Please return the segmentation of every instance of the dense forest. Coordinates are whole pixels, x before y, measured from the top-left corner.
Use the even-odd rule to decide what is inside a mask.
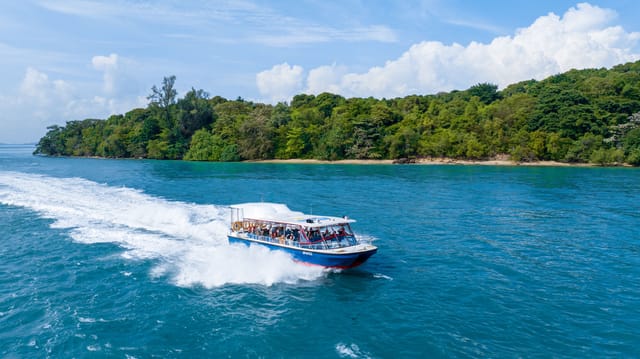
[[[105,120],[91,119],[67,122],[65,126],[50,126],[47,134],[39,141],[35,153],[48,155],[112,157],[119,158],[181,159],[199,161],[230,161],[276,159],[385,159],[439,157],[483,160],[507,154],[514,161],[550,160],[574,163],[594,163],[602,165],[629,164],[640,166],[640,61],[604,69],[573,70],[539,81],[531,80],[513,84],[498,92],[498,86],[488,83],[477,84],[466,90],[430,95],[414,95],[394,99],[348,98],[328,93],[316,95],[298,94],[289,103],[267,104],[209,96],[205,91],[193,89],[178,99],[174,76],[164,78],[161,88],[152,87],[148,107],[132,110],[123,115],[114,115]]]

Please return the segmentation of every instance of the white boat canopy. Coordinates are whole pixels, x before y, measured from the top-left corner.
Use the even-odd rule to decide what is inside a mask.
[[[229,206],[233,209],[237,210],[237,220],[249,220],[266,221],[303,226],[309,228],[317,228],[329,226],[356,222],[355,220],[345,217],[339,217],[316,215],[305,214],[301,212],[290,210],[285,204],[258,202],[254,203],[250,203],[236,204]]]

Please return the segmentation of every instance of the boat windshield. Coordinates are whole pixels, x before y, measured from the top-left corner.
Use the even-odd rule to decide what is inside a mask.
[[[349,225],[347,224],[340,224],[336,225],[332,225],[324,227],[314,228],[307,231],[307,237],[311,242],[315,242],[323,240],[326,241],[332,241],[345,239],[354,238],[353,234]]]

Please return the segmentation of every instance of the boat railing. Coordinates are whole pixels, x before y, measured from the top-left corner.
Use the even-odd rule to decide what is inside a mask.
[[[297,247],[304,249],[332,249],[352,246],[357,244],[357,241],[353,235],[347,235],[327,240],[321,239],[317,241],[307,242],[302,242],[290,238],[265,236],[252,233],[244,233],[247,237],[252,239],[271,243]]]

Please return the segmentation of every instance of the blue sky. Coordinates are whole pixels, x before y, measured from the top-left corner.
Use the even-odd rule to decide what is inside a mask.
[[[502,87],[510,83],[533,78],[538,79],[574,68],[603,67],[640,59],[640,2],[633,0],[594,1],[582,3],[562,0],[508,1],[416,0],[412,1],[316,0],[282,1],[110,0],[26,0],[1,2],[0,10],[0,143],[35,142],[46,132],[46,126],[87,118],[102,118],[148,104],[146,98],[154,84],[160,84],[164,76],[175,75],[180,96],[193,87],[231,99],[239,97],[260,102],[288,101],[296,93],[335,92],[347,97],[394,97],[463,89],[480,82],[492,82]]]

